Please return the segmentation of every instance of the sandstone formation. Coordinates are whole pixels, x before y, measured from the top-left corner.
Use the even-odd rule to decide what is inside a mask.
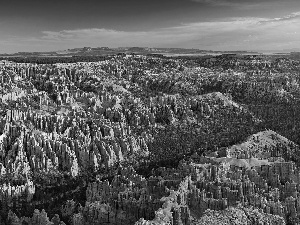
[[[121,224],[151,225],[158,224],[191,225],[196,224],[274,224],[299,224],[300,207],[299,132],[299,80],[295,74],[300,68],[299,61],[285,59],[216,57],[212,59],[182,59],[148,56],[114,55],[97,62],[58,63],[54,64],[6,63],[0,67],[0,223],[9,224],[72,225]]]

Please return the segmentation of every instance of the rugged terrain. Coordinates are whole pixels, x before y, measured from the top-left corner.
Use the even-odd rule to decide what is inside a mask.
[[[300,62],[295,59],[262,56],[228,55],[205,57],[164,57],[118,54],[93,62],[55,63],[60,59],[52,59],[56,62],[46,64],[33,62],[21,63],[6,61],[0,64],[0,224],[60,225],[65,224],[83,225],[94,224],[133,224],[137,225],[172,224],[299,224],[300,206],[300,191],[299,148],[300,141],[299,76]]]

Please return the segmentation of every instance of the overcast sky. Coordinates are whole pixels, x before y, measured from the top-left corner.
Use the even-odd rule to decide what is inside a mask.
[[[300,0],[294,0],[25,0],[10,0],[1,2],[0,25],[0,53],[9,53],[23,51],[38,51],[61,50],[85,46],[94,47],[126,47],[130,46],[151,47],[173,47],[192,48],[212,50],[276,50],[300,48]]]

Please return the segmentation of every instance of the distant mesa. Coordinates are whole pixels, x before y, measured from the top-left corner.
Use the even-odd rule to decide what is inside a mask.
[[[214,54],[252,54],[255,52],[243,51],[218,51],[204,50],[196,49],[174,48],[167,48],[145,47],[120,47],[116,48],[102,47],[83,47],[81,48],[72,48],[72,49],[44,52],[21,52],[10,54],[0,54],[1,57],[18,56],[28,57],[33,56],[37,57],[46,56],[58,56],[83,55],[105,55],[121,53],[125,53],[130,54],[132,53],[145,55],[150,54],[175,55],[202,55],[209,54],[207,55]]]

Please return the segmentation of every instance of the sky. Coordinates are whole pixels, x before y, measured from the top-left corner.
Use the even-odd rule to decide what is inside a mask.
[[[75,0],[11,0],[1,2],[0,25],[0,53],[11,53],[29,51],[55,51],[83,47],[160,47],[191,48],[207,50],[248,50],[252,51],[263,50],[273,50],[300,49],[300,0],[294,0]]]

